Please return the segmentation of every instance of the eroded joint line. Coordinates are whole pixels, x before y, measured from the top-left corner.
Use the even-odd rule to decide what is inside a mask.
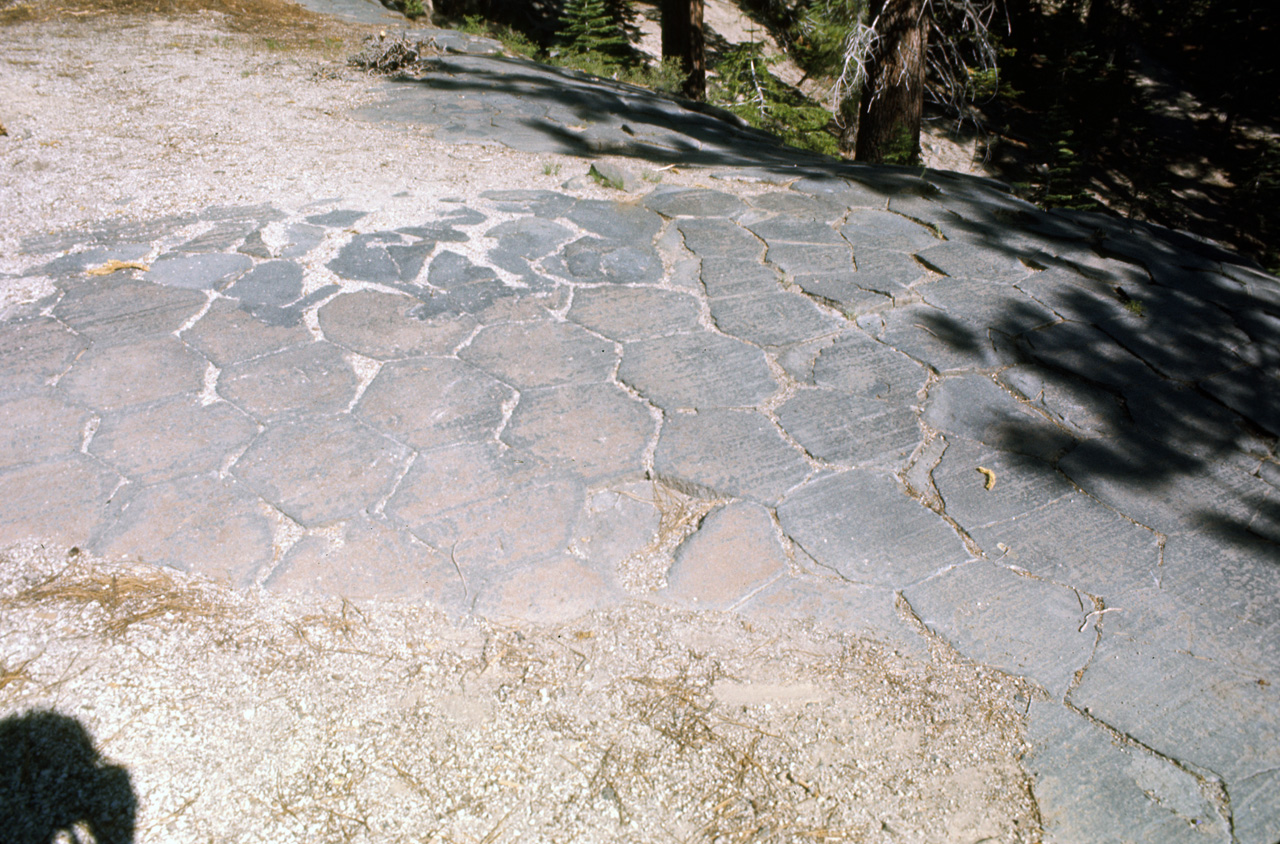
[[[933,237],[944,242],[949,240],[937,225],[912,216],[906,213],[891,207],[890,206],[891,196],[886,202],[885,211],[894,214],[920,226],[927,230]]]
[[[380,517],[384,515],[385,508],[390,500],[397,492],[399,487],[419,456],[419,451],[411,450],[408,458],[390,486],[387,493],[374,503],[369,511],[371,515]]]
[[[306,528],[275,506],[259,497],[259,504],[272,522],[272,560],[254,575],[254,585],[259,588],[263,588],[267,580],[271,578],[289,550],[306,535]]]
[[[206,359],[206,367],[203,376],[203,384],[202,389],[198,396],[201,407],[208,406],[223,400],[217,392],[217,385],[221,370],[214,364]]]
[[[493,434],[494,441],[501,447],[508,445],[500,438],[508,426],[521,397],[520,390],[512,385],[501,382],[512,391],[512,395],[505,399],[500,406],[502,416]]]
[[[1094,716],[1088,709],[1078,706],[1069,699],[1070,690],[1062,702],[1066,708],[1108,734],[1114,744],[1129,747],[1170,765],[1194,779],[1202,795],[1214,805],[1228,829],[1234,830],[1234,820],[1230,797],[1227,791],[1224,778],[1218,772],[1170,756],[1155,749],[1133,736]]]
[[[348,414],[352,412],[369,386],[381,370],[383,362],[346,349],[343,354],[359,379],[355,392],[345,410]]]
[[[777,574],[759,585],[741,597],[727,608],[726,612],[738,612],[746,605],[752,601],[755,597],[769,588],[779,581],[787,577],[786,571]]]
[[[213,302],[219,297],[216,291],[210,289],[205,291],[206,300],[203,306],[194,314],[190,317],[179,327],[172,332],[173,336],[183,341],[182,334],[190,329],[205,316],[212,306]]]
[[[89,453],[88,449],[101,424],[101,416],[95,412],[91,412],[90,418],[86,421],[82,431],[82,436],[80,448],[80,453],[88,455]]]

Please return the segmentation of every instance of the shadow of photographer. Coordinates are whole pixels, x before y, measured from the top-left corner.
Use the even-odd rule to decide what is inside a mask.
[[[75,841],[91,840],[99,844],[129,844],[133,843],[137,801],[126,768],[105,764],[86,728],[76,719],[48,711],[34,711],[0,720],[0,827],[6,840],[18,844],[48,844],[65,832]]]

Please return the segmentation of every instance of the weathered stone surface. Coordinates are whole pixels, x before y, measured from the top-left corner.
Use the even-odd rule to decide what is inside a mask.
[[[652,481],[616,484],[586,494],[583,508],[575,523],[569,548],[570,552],[592,562],[595,567],[613,570],[629,556],[641,552],[656,542],[661,522],[661,513],[657,505],[656,488]]]
[[[661,229],[663,221],[659,215],[638,205],[621,204],[605,200],[578,200],[565,217],[583,229],[610,240],[640,244],[650,244]]]
[[[798,244],[770,242],[766,256],[768,261],[789,275],[794,276],[821,274],[854,274],[855,268],[852,251],[843,243],[835,245],[813,244]]]
[[[6,545],[28,539],[58,543],[66,546],[85,545],[103,524],[111,494],[121,479],[117,474],[87,455],[73,453],[64,457],[36,464],[26,464],[0,472],[0,489],[4,490],[5,506],[0,509],[0,544]]]
[[[54,315],[94,344],[135,343],[145,339],[172,334],[206,306],[206,296],[197,291],[108,277],[78,283],[70,287],[54,309]]]
[[[583,491],[580,481],[549,467],[533,455],[518,449],[501,448],[495,443],[454,445],[420,454],[386,506],[386,513],[433,547],[446,551],[462,568],[468,580],[482,580],[490,572],[564,552],[574,520],[583,505]]]
[[[258,429],[252,420],[226,402],[216,402],[206,406],[192,396],[176,396],[157,403],[104,413],[99,427],[90,442],[88,450],[135,483],[152,484],[188,475],[216,472],[233,459],[255,436]]]
[[[85,426],[93,416],[90,412],[67,403],[64,398],[51,390],[47,389],[6,400],[0,400],[0,468],[12,466],[22,463],[34,463],[78,450],[84,435]]]
[[[788,496],[776,509],[782,528],[811,558],[853,582],[902,588],[968,559],[962,541],[940,517],[909,498],[891,477],[869,471],[856,469],[812,480]]]
[[[1085,613],[1094,609],[1088,602],[1082,608],[1079,596],[1068,587],[1025,576],[982,559],[952,569],[926,581],[906,587],[904,595],[922,622],[964,655],[1017,676],[1028,677],[1046,689],[1055,700],[1063,699],[1077,672],[1089,661],[1097,635],[1091,624],[1085,624]]]
[[[915,256],[929,267],[944,275],[955,278],[967,278],[996,283],[1013,283],[1031,274],[1032,270],[1015,255],[1002,250],[955,240],[941,243],[916,252]]]
[[[30,321],[0,323],[0,395],[42,387],[68,369],[78,356],[87,347],[87,342],[53,319],[39,318]]]
[[[527,450],[552,463],[559,463],[592,483],[622,475],[639,475],[643,473],[643,452],[656,427],[645,405],[611,383],[592,384],[530,389],[523,392],[502,437],[504,442]]]
[[[600,567],[564,555],[555,558],[509,567],[483,581],[480,593],[474,605],[474,611],[487,617],[502,619],[526,619],[536,623],[554,625],[565,624],[590,612],[606,608],[624,599],[611,574]]]
[[[323,226],[333,228],[347,228],[366,216],[368,212],[348,209],[338,209],[321,214],[313,215],[306,218],[307,222],[317,226]]]
[[[990,341],[985,327],[955,319],[948,312],[924,305],[901,307],[878,315],[880,322],[873,332],[879,341],[894,348],[942,373],[998,367],[1002,361],[996,346]],[[860,326],[870,329],[871,320],[860,320]]]
[[[813,378],[816,385],[830,388],[862,398],[875,398],[892,402],[900,406],[910,406],[918,401],[917,393],[924,386],[927,376],[924,368],[897,351],[876,341],[859,330],[850,330],[841,335],[835,342],[821,352],[814,363]]]
[[[744,261],[758,261],[765,253],[765,244],[748,231],[727,220],[694,218],[680,220],[676,225],[683,237],[685,247],[701,258],[718,257]]]
[[[1111,435],[1123,429],[1129,422],[1124,405],[1117,396],[1070,375],[1035,365],[1019,365],[1004,369],[997,374],[997,379],[1001,385],[1016,392],[1037,409],[1047,414],[1059,425],[1080,438]]]
[[[855,254],[859,254],[863,248],[911,253],[927,249],[941,242],[933,230],[904,216],[887,211],[855,209],[851,211],[840,230],[841,234],[855,249]]]
[[[838,245],[848,252],[847,243],[833,228],[817,223],[811,219],[786,215],[780,215],[747,224],[746,227],[768,244],[771,249],[776,244]]]
[[[777,272],[756,262],[731,258],[710,257],[702,259],[699,276],[708,297],[712,299],[739,296],[772,294],[782,291],[781,279]]]
[[[1056,702],[1032,700],[1027,735],[1032,748],[1026,763],[1033,776],[1033,789],[1041,815],[1047,842],[1157,841],[1164,842],[1231,842],[1230,830],[1190,773],[1140,748],[1117,742],[1104,728]]]
[[[283,421],[272,425],[259,435],[232,467],[232,472],[276,508],[304,526],[313,527],[357,516],[380,502],[389,493],[411,455],[408,448],[371,430],[346,414]]]
[[[427,601],[438,607],[459,611],[466,607],[466,590],[456,569],[445,554],[431,548],[407,533],[363,515],[341,524],[338,534],[306,535],[292,546],[263,584],[274,590],[309,595],[339,595],[353,599],[374,599],[397,598],[404,600]]]
[[[469,315],[451,316],[442,315],[429,319],[420,319],[412,314],[420,304],[419,300],[407,296],[370,290],[363,290],[341,295],[322,306],[318,313],[319,324],[327,340],[365,356],[381,360],[391,360],[414,356],[447,354],[473,331],[477,322]]]
[[[545,260],[544,265],[548,271],[560,277],[575,281],[595,283],[606,282],[620,284],[655,284],[661,281],[663,274],[661,258],[651,245],[638,245],[632,242],[612,240],[589,235],[578,239],[565,246],[559,256]]]
[[[1116,590],[1155,578],[1160,560],[1160,537],[1079,491],[1051,466],[1033,458],[988,448],[964,439],[950,440],[939,464],[931,474],[948,512],[991,558],[1101,597],[1115,594]]]
[[[797,287],[831,307],[836,308],[849,319],[855,319],[861,314],[882,310],[890,306],[893,301],[892,295],[886,292],[863,288],[858,283],[859,275],[841,272],[793,276],[792,281]]]
[[[612,343],[596,337],[573,323],[544,320],[532,323],[504,324],[482,329],[467,347],[459,351],[459,357],[521,389],[574,383],[583,384],[608,380],[617,360]]]
[[[267,305],[284,306],[301,297],[303,289],[303,267],[295,262],[284,260],[262,262],[245,274],[224,291],[225,295],[252,305]]]
[[[760,346],[777,347],[790,345],[834,333],[844,327],[844,321],[825,313],[810,300],[793,292],[779,291],[769,294],[713,299],[710,304],[711,316],[717,327],[724,333]]]
[[[762,193],[746,198],[752,207],[764,211],[785,214],[796,217],[831,223],[844,217],[848,210],[845,206],[827,197],[815,197],[787,191]]]
[[[1165,534],[1199,531],[1211,526],[1227,535],[1244,530],[1280,543],[1280,527],[1274,487],[1244,469],[1216,459],[1208,460],[1175,450],[1136,434],[1123,438],[1082,442],[1059,462],[1059,468],[1082,489],[1142,525]]]
[[[1204,604],[1191,603],[1150,584],[1115,596],[1114,610],[1101,617],[1102,636],[1093,660],[1069,701],[1125,734],[1163,754],[1220,775],[1229,783],[1280,768],[1280,693],[1271,679],[1280,649],[1272,608],[1267,626],[1245,623]],[[1170,634],[1170,621],[1176,619],[1178,633]]]
[[[643,199],[645,206],[667,217],[689,217],[704,218],[731,217],[747,209],[745,203],[733,195],[708,189],[668,187],[656,189]]]
[[[282,350],[289,347],[309,343],[313,339],[305,326],[299,322],[284,324],[266,322],[226,299],[217,299],[193,326],[182,333],[182,338],[216,365],[221,367]]]
[[[504,419],[503,405],[515,398],[515,391],[488,375],[456,359],[424,357],[407,359],[384,366],[364,393],[355,411],[357,415],[385,433],[415,449],[422,450],[464,442],[476,442],[492,438]]]
[[[226,367],[219,376],[218,394],[259,420],[267,420],[294,413],[330,413],[345,410],[355,396],[359,379],[336,345],[323,341],[315,341],[292,347],[282,351]]]
[[[618,378],[658,406],[668,410],[679,408],[754,407],[774,392],[776,387],[763,354],[760,350],[741,342],[705,332],[678,334],[625,344]]]
[[[551,191],[541,190],[493,190],[480,193],[481,198],[488,200],[497,210],[510,213],[528,213],[536,216],[550,219],[564,216],[571,208],[575,201],[571,196]]]
[[[692,493],[746,498],[771,505],[808,476],[811,470],[798,450],[785,441],[773,424],[761,414],[750,411],[707,409],[694,414],[671,414],[665,421],[654,457],[654,472],[665,482],[678,488],[688,488]]]
[[[497,244],[489,253],[489,259],[511,272],[521,273],[528,269],[528,261],[533,261],[551,254],[572,237],[572,232],[563,225],[535,217],[526,217],[500,224],[485,232],[485,237],[497,240]]]
[[[727,610],[785,571],[787,559],[778,543],[769,511],[756,504],[739,502],[725,506],[706,517],[698,531],[682,543],[667,574],[667,587],[658,594],[660,598],[688,608]]]
[[[693,296],[680,292],[650,288],[614,287],[598,287],[575,290],[568,318],[589,329],[617,341],[639,340],[680,332],[695,331],[698,327],[699,308],[697,300]]]
[[[251,258],[240,254],[210,253],[194,255],[173,254],[160,256],[151,265],[150,271],[144,274],[145,280],[161,285],[196,290],[220,289],[228,282],[238,277],[252,266]]]
[[[870,465],[885,468],[895,467],[911,454],[921,436],[915,414],[908,409],[884,402],[826,390],[803,390],[779,407],[776,412],[782,427],[813,457],[831,463],[854,465]]]
[[[374,233],[354,236],[327,265],[334,273],[343,278],[381,283],[388,283],[402,280],[401,268],[388,252],[385,245],[391,237],[398,241],[399,237],[390,233]]]
[[[234,479],[205,476],[173,481],[140,489],[130,497],[119,517],[91,547],[98,553],[110,556],[128,556],[147,563],[165,565],[245,587],[252,585],[258,573],[271,562],[273,553],[272,526],[267,510],[259,499]]]
[[[215,224],[210,229],[178,246],[176,251],[191,253],[201,253],[216,252],[232,249],[254,230],[255,223],[243,221],[229,221]]]
[[[325,234],[323,227],[306,223],[297,223],[287,227],[286,234],[288,242],[281,250],[280,257],[285,258],[301,257],[308,253],[322,242]]]
[[[101,347],[94,346],[85,352],[66,375],[59,382],[59,388],[75,401],[98,410],[108,410],[151,401],[183,393],[198,393],[202,387],[207,362],[175,337],[150,337],[134,344],[120,344]]]
[[[991,378],[977,374],[963,374],[945,378],[931,389],[923,417],[924,421],[936,430],[965,437],[1000,449],[1051,461],[1065,453],[1074,444],[1074,439],[1067,433],[1002,389]]]

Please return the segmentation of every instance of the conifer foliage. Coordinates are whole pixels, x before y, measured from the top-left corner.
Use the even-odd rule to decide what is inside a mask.
[[[561,18],[560,42],[568,52],[582,54],[598,53],[619,61],[629,58],[631,54],[631,46],[618,15],[611,11],[605,0],[567,0]]]

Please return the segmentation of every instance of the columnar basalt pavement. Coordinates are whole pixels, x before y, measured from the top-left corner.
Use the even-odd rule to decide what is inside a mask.
[[[1049,841],[1229,841],[1275,844],[1280,833],[1280,281],[1237,256],[1187,235],[1098,215],[1039,211],[993,182],[939,172],[850,166],[805,157],[722,120],[639,91],[497,57],[448,54],[419,76],[392,82],[365,118],[435,127],[436,138],[667,163],[704,166],[725,190],[641,184],[611,200],[578,198],[573,191],[494,190],[392,215],[345,202],[197,208],[184,215],[102,225],[26,238],[24,276],[53,279],[55,294],[5,312],[0,328],[0,545],[30,539],[158,563],[274,590],[428,601],[452,613],[545,620],[632,600],[774,618],[803,616],[923,652],[911,616],[966,656],[1029,680],[1039,690],[1029,703],[1030,768]]]

